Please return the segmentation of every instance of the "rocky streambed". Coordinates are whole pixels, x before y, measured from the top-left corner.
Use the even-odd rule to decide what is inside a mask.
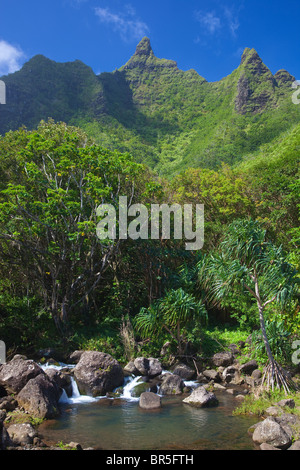
[[[0,449],[10,450],[15,449],[91,449],[76,442],[68,442],[61,446],[53,446],[45,443],[39,433],[39,423],[60,418],[62,404],[72,400],[74,396],[74,385],[76,385],[76,393],[79,400],[95,401],[107,398],[112,400],[120,398],[137,400],[139,408],[150,412],[164,407],[163,397],[178,397],[186,406],[198,409],[207,408],[218,408],[220,394],[231,394],[238,405],[259,383],[262,377],[255,360],[240,365],[231,352],[216,353],[206,364],[193,366],[177,362],[168,370],[164,369],[159,359],[140,357],[122,367],[111,355],[96,351],[75,351],[68,359],[67,364],[53,365],[57,363],[51,358],[44,366],[40,362],[18,355],[5,364],[0,365]],[[299,449],[300,419],[293,413],[295,406],[294,400],[287,400],[278,403],[267,411],[267,415],[257,421],[249,430],[254,444],[258,449],[267,450]],[[15,416],[22,416],[21,423]]]

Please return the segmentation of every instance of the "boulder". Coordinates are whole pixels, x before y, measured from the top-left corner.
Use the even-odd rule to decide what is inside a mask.
[[[213,386],[215,390],[217,390],[226,391],[226,387],[222,385],[219,383],[214,383]]]
[[[251,376],[257,384],[259,381],[262,377],[262,372],[258,369],[256,369],[252,371]]]
[[[53,382],[61,389],[61,394],[63,390],[63,388],[66,392],[68,397],[71,397],[73,392],[71,375],[69,373],[62,371],[57,370],[52,368],[44,369],[46,374],[50,379]]]
[[[37,433],[33,426],[29,423],[21,423],[17,424],[12,424],[7,428],[7,432],[10,439],[12,445],[19,446],[24,446],[33,444],[34,439],[37,435]]]
[[[175,374],[179,376],[184,380],[188,380],[186,381],[192,380],[195,376],[196,373],[195,370],[185,364],[184,364],[181,363],[176,365],[171,369],[173,374]]]
[[[149,384],[143,381],[139,382],[138,382],[131,391],[131,396],[134,397],[140,397],[142,393],[149,391]]]
[[[150,410],[161,408],[161,397],[158,395],[154,393],[150,392],[145,392],[141,394],[139,402],[139,406],[143,409]]]
[[[257,361],[255,360],[251,360],[244,364],[239,367],[240,372],[244,374],[251,375],[253,371],[257,369],[258,367]]]
[[[0,399],[0,410],[11,411],[15,410],[17,408],[18,404],[14,397],[12,396],[7,396]]]
[[[196,407],[213,407],[218,405],[218,401],[214,393],[207,391],[203,386],[199,386],[193,391],[191,395],[183,400],[183,402]]]
[[[152,358],[139,357],[134,360],[134,365],[137,370],[139,374],[136,375],[146,376],[152,378],[157,376],[161,374],[162,372],[162,367],[160,362],[158,359]]]
[[[291,446],[292,442],[292,433],[291,429],[287,426],[283,427],[274,417],[268,417],[263,421],[258,424],[255,428],[252,438],[255,443],[259,445],[265,443],[277,448],[284,450]]]
[[[275,406],[271,406],[269,407],[265,410],[265,413],[270,416],[278,416],[280,413],[280,408]]]
[[[0,386],[4,387],[8,394],[15,394],[19,393],[29,380],[38,376],[39,375],[44,375],[43,369],[36,363],[32,360],[29,360],[20,358],[16,358],[0,366]]]
[[[220,382],[221,380],[219,372],[215,370],[207,370],[203,371],[204,378],[205,376],[209,381]]]
[[[153,378],[159,376],[162,372],[162,366],[159,360],[154,358],[149,358],[149,366],[148,373],[147,375],[151,378]]]
[[[215,367],[221,367],[219,366],[226,367],[230,366],[233,362],[233,356],[231,352],[219,352],[221,353],[216,353],[212,358],[212,362]]]
[[[59,414],[58,400],[60,395],[59,388],[48,378],[46,374],[39,374],[39,375],[29,380],[16,397],[18,404],[32,415],[38,418],[45,418],[49,419],[54,418]]]
[[[287,407],[292,409],[295,408],[295,401],[292,399],[284,399],[280,401],[276,403],[275,402],[275,406],[283,407]]]
[[[242,380],[241,375],[237,366],[233,365],[230,366],[225,368],[222,374],[222,380],[227,383],[231,383],[237,385],[241,384],[243,382],[243,378]]]
[[[272,451],[276,450],[279,451],[281,450],[271,445],[266,443],[262,443],[260,446],[260,450],[267,451]]]
[[[136,368],[138,372],[138,375],[145,376],[149,375],[147,374],[149,369],[149,361],[147,358],[143,357],[139,357],[134,360],[134,365]]]
[[[133,375],[137,376],[140,375],[140,374],[133,361],[130,361],[129,363],[125,365],[124,370],[124,372],[130,374],[128,375]]]
[[[82,354],[78,363],[74,369],[74,376],[81,394],[93,396],[104,396],[107,392],[111,392],[116,388],[122,385],[124,380],[123,370],[119,363],[110,355],[102,352],[94,351],[86,351]]]
[[[160,386],[160,393],[163,395],[178,395],[182,394],[184,387],[184,382],[180,376],[171,374],[164,374],[162,382]]]
[[[76,350],[72,353],[71,353],[68,359],[68,362],[71,364],[77,364],[79,361],[84,351],[82,350]]]

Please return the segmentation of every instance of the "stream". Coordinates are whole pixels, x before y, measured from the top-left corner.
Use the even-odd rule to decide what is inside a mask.
[[[75,381],[72,377],[72,396],[68,397],[65,392],[61,395],[60,404],[61,414],[57,419],[45,421],[39,428],[39,432],[46,443],[53,444],[60,442],[79,442],[83,448],[91,447],[95,449],[110,450],[236,450],[254,450],[253,440],[248,433],[249,427],[257,422],[257,417],[241,416],[232,416],[232,411],[237,407],[237,401],[234,396],[223,391],[214,391],[219,401],[219,406],[212,408],[196,408],[181,402],[186,395],[171,397],[162,397],[162,409],[151,411],[142,410],[139,406],[139,398],[133,397],[131,392],[141,377],[130,377],[125,379],[123,393],[118,398],[94,397],[80,395]],[[193,382],[185,382],[187,386],[194,387],[200,385]]]

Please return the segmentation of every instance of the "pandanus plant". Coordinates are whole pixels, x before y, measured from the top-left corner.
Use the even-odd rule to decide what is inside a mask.
[[[178,355],[182,355],[184,351],[185,338],[183,334],[183,329],[191,321],[199,322],[206,321],[207,313],[204,304],[200,301],[196,299],[193,295],[188,293],[181,288],[176,289],[171,289],[166,292],[165,296],[149,307],[141,309],[135,320],[136,327],[143,337],[148,337],[160,334],[163,330],[167,332],[177,345]]]
[[[289,392],[295,385],[274,358],[271,349],[267,336],[265,320],[265,308],[275,301],[283,306],[291,299],[299,281],[296,270],[287,262],[281,247],[277,247],[266,238],[266,232],[256,220],[237,220],[230,225],[218,252],[202,258],[198,264],[200,283],[206,288],[211,301],[220,302],[228,293],[237,284],[250,293],[257,306],[262,337],[268,358],[268,363],[261,383],[274,391],[275,387],[284,389],[285,393]]]

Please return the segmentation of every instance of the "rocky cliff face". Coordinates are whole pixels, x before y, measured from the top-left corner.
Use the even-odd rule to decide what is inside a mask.
[[[145,68],[154,70],[155,69],[163,67],[170,68],[177,68],[177,64],[174,60],[161,59],[157,58],[154,54],[151,46],[150,39],[146,37],[144,37],[137,46],[134,55],[130,59],[119,71],[137,68]]]
[[[2,78],[6,84],[7,94],[7,105],[1,106],[0,121],[0,135],[24,125],[30,129],[35,128],[41,120],[53,119],[82,127],[101,145],[113,150],[129,151],[136,159],[163,173],[167,171],[175,172],[189,166],[201,166],[215,168],[222,162],[231,164],[269,139],[273,138],[298,119],[296,107],[292,103],[291,96],[294,77],[285,70],[279,70],[274,76],[254,49],[245,48],[239,67],[220,81],[208,82],[194,70],[183,71],[178,68],[176,61],[155,57],[149,38],[145,37],[139,43],[134,54],[123,67],[113,72],[95,75],[92,69],[79,61],[63,64],[57,63],[42,56],[35,56],[19,71]],[[250,132],[253,119],[261,118],[265,121],[263,133],[256,138],[257,132]],[[277,111],[277,122],[283,122],[285,126],[274,129],[272,121]],[[249,139],[244,139],[245,129]]]
[[[239,69],[240,75],[237,85],[237,91],[235,103],[235,109],[240,114],[250,113],[255,114],[263,112],[267,108],[273,108],[278,106],[279,102],[279,97],[283,95],[286,90],[292,83],[295,79],[286,70],[281,70],[274,75],[271,72],[254,49],[246,48],[242,56]]]

